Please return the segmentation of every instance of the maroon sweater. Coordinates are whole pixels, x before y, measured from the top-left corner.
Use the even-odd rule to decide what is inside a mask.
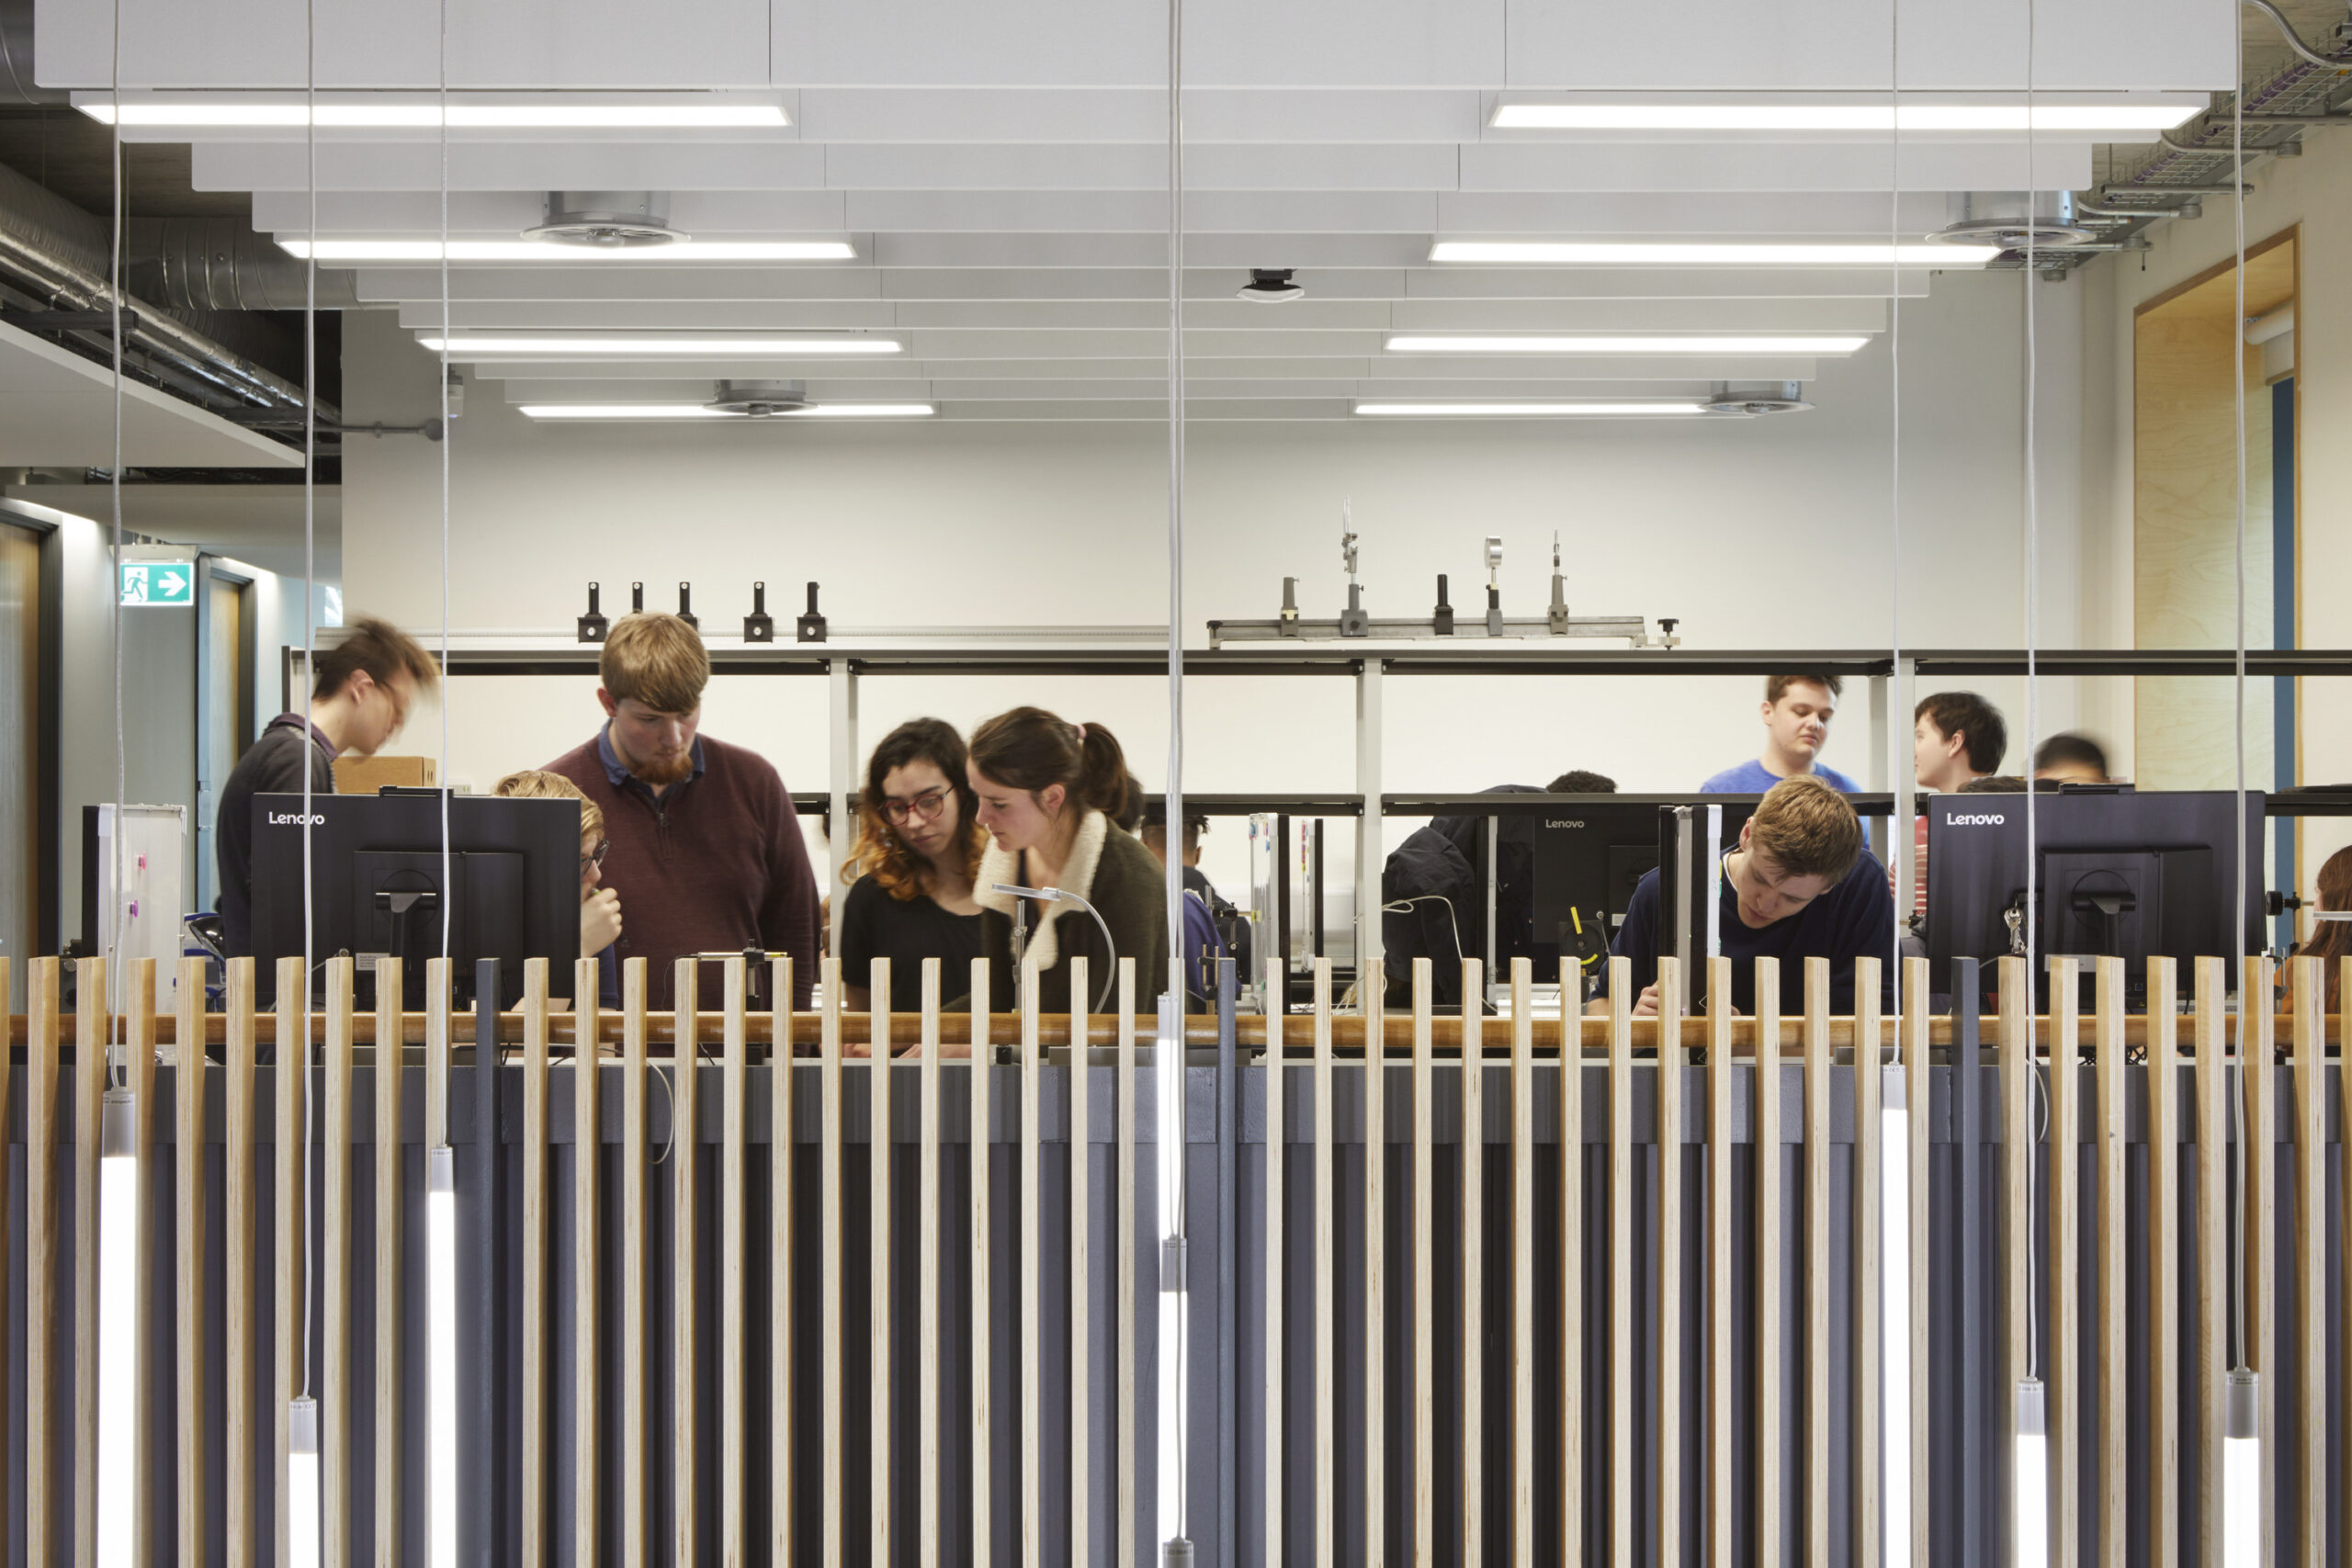
[[[648,1007],[674,1007],[674,960],[695,952],[740,952],[749,943],[792,954],[796,1009],[807,1009],[820,955],[818,893],[792,802],[775,769],[754,752],[703,736],[696,740],[704,771],[656,800],[649,787],[630,777],[616,785],[595,739],[546,765],[575,784],[603,809],[610,848],[602,868],[602,884],[619,894],[624,924],[617,957],[648,959]],[[716,1006],[714,974],[702,976],[704,1006]]]

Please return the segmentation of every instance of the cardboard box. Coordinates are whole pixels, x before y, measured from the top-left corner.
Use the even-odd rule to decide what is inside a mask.
[[[339,757],[334,764],[337,794],[373,795],[384,786],[431,787],[435,782],[436,764],[434,757],[380,755],[369,757]]]

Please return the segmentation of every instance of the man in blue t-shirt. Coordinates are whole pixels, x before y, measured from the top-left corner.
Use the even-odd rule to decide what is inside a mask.
[[[1831,1013],[1849,1016],[1854,1010],[1856,957],[1881,957],[1882,1006],[1893,1008],[1894,914],[1884,868],[1865,848],[1859,820],[1849,804],[1823,779],[1799,776],[1774,784],[1742,829],[1738,846],[1724,857],[1719,926],[1721,955],[1733,960],[1733,1006],[1744,1015],[1755,1010],[1755,958],[1770,955],[1780,961],[1781,1011],[1785,1018],[1803,1012],[1805,959],[1825,956],[1831,965]],[[1631,960],[1636,1016],[1656,1015],[1658,953],[1671,945],[1671,934],[1660,932],[1658,872],[1652,869],[1638,883],[1611,954]],[[1605,999],[1590,1010],[1606,1011]]]
[[[1701,793],[1761,795],[1785,778],[1808,775],[1819,776],[1841,793],[1858,793],[1859,785],[1847,776],[1818,762],[1842,689],[1842,681],[1836,675],[1821,673],[1781,673],[1767,677],[1761,716],[1768,735],[1761,756],[1716,773],[1701,785]]]

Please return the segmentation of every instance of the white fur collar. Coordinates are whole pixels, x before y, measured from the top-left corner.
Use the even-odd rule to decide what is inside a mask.
[[[1101,812],[1089,810],[1082,818],[1060,879],[1060,886],[1089,899],[1110,826],[1108,818]],[[975,881],[974,898],[980,907],[1013,918],[1018,898],[994,890],[998,883],[1021,883],[1020,852],[1002,848],[991,838]],[[1033,925],[1026,953],[1042,971],[1053,967],[1059,959],[1056,918],[1073,906],[1030,901]]]

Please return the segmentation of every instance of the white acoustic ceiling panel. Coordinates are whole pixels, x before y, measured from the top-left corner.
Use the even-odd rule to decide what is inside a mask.
[[[110,367],[88,360],[44,338],[0,324],[0,466],[113,468],[117,451],[116,394]],[[299,468],[300,453],[154,389],[126,379],[120,394],[120,457],[126,466],[205,468]]]

